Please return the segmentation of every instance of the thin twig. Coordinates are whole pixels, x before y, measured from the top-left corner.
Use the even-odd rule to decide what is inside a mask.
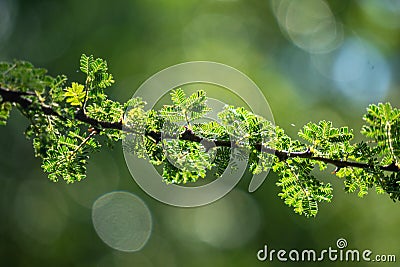
[[[76,147],[76,149],[71,153],[70,157],[71,157],[78,152],[80,148],[82,148],[96,133],[97,135],[97,131],[96,130],[92,130],[90,134],[80,143],[78,147]]]
[[[400,168],[396,164],[392,164],[385,166],[375,166],[368,163],[334,159],[317,156],[312,152],[310,150],[297,152],[291,152],[283,150],[277,150],[258,143],[254,145],[257,151],[274,155],[283,162],[289,158],[305,158],[326,163],[331,164],[339,168],[348,167],[352,167],[372,170],[376,167],[383,171],[396,172],[400,172]],[[74,119],[88,124],[98,130],[109,129],[123,130],[129,132],[129,129],[124,129],[122,121],[116,122],[101,121],[87,116],[81,109],[75,115]],[[33,103],[33,101],[25,96],[35,96],[35,94],[31,92],[22,92],[14,91],[0,87],[0,94],[4,101],[19,104],[24,109],[28,109]],[[187,128],[179,137],[180,140],[190,141],[199,143],[207,140],[197,136],[194,132]],[[67,119],[54,110],[51,106],[41,103],[41,109],[44,114],[58,117],[64,120]],[[214,142],[216,147],[235,147],[237,145],[227,140],[216,140]],[[153,139],[157,143],[161,141],[162,137],[160,132],[149,131],[144,133],[147,136]]]
[[[90,82],[89,81],[89,75],[86,79],[85,84],[85,96],[82,107],[82,112],[84,113],[86,112],[86,108],[88,97],[89,91],[91,88],[89,86]]]

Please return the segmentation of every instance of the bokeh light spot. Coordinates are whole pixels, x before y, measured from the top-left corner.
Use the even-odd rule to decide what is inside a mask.
[[[92,209],[92,219],[95,230],[104,243],[114,249],[127,252],[133,252],[142,249],[150,237],[152,226],[152,220],[150,212],[146,205],[139,197],[127,192],[115,191],[106,194],[97,199],[94,203]]]
[[[336,48],[343,41],[343,31],[341,23],[337,23],[335,18],[329,6],[325,1],[319,0],[290,1],[286,0],[276,0],[272,2],[272,7],[278,22],[284,35],[289,39],[297,46],[310,53],[326,53]]]
[[[385,95],[389,88],[391,80],[391,73],[389,65],[378,50],[360,39],[355,39],[349,38],[340,49],[333,66],[333,78],[338,89],[345,95],[362,104],[379,101],[384,98]]]

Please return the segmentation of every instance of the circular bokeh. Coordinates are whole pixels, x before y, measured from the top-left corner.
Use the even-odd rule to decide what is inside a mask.
[[[106,194],[98,198],[94,203],[92,209],[92,220],[96,232],[103,242],[112,248],[120,251],[129,252],[139,251],[146,243],[150,236],[152,228],[152,220],[150,212],[145,203],[139,198],[131,193],[119,191],[115,191]]]

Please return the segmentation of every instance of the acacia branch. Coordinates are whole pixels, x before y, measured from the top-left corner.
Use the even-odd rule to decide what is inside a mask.
[[[317,156],[309,150],[302,152],[291,152],[283,150],[277,150],[258,143],[255,147],[257,151],[271,154],[277,156],[279,160],[284,161],[290,158],[304,158],[322,162],[336,166],[338,168],[350,167],[374,170],[376,166],[366,163],[334,159]],[[23,109],[28,109],[32,106],[33,101],[26,97],[36,97],[35,93],[31,92],[23,92],[15,91],[0,87],[0,93],[3,102],[8,102],[20,105]],[[122,121],[116,122],[101,121],[87,116],[82,110],[78,110],[75,115],[74,119],[88,124],[97,129],[109,129],[124,130]],[[198,136],[189,129],[187,129],[182,133],[180,135],[178,139],[200,143],[201,142],[206,145],[213,143],[218,147],[233,147],[236,145],[230,141],[222,140],[217,140],[213,142]],[[40,102],[41,111],[46,115],[58,117],[65,120],[66,118],[60,114],[51,106],[41,103]],[[380,170],[392,172],[400,172],[400,168],[394,163],[387,166],[377,166]],[[149,131],[144,134],[150,137],[158,143],[163,139],[160,132]]]
[[[18,104],[24,109],[28,110],[32,105],[33,101],[25,96],[36,96],[36,94],[32,92],[23,92],[15,91],[7,89],[0,87],[0,95],[2,96],[3,102],[8,102]],[[96,128],[111,129],[122,130],[122,122],[112,122],[100,121],[93,118],[88,117],[82,110],[78,110],[78,111],[75,115],[75,119],[82,122],[86,123]],[[43,103],[40,103],[41,111],[46,115],[55,116],[65,120],[67,119],[61,115],[51,106],[47,105]]]

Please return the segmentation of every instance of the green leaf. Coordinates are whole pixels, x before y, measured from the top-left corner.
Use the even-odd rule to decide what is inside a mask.
[[[332,188],[330,184],[325,184],[314,177],[311,173],[313,168],[312,161],[305,159],[293,158],[295,159],[285,162],[277,162],[273,168],[281,178],[276,184],[282,188],[282,192],[278,194],[285,202],[289,206],[293,207],[295,212],[301,215],[305,215],[307,217],[315,217],[318,212],[318,202],[330,202],[332,198]]]
[[[174,104],[172,105],[165,105],[160,111],[160,115],[162,118],[171,122],[185,122],[188,126],[195,120],[199,119],[203,117],[211,110],[206,104],[206,96],[205,92],[201,90],[194,93],[187,98],[183,90],[179,88],[171,92],[171,98]]]
[[[96,58],[95,60],[92,60],[89,62],[90,66],[90,70],[88,71],[95,73],[100,72],[104,72],[108,70],[106,61],[100,58]]]
[[[205,178],[207,170],[211,170],[213,165],[211,161],[212,155],[210,151],[206,152],[204,147],[198,143],[173,139],[164,139],[162,144],[166,155],[167,160],[164,163],[164,174],[167,176],[163,176],[166,183],[175,183],[177,184],[197,181],[200,178]]]
[[[84,54],[82,54],[80,60],[80,69],[83,73],[88,74],[90,73],[91,69],[92,66],[94,62],[93,55],[88,56]]]
[[[160,116],[164,119],[171,122],[181,122],[186,120],[185,115],[182,111],[182,110],[177,108],[173,106],[165,105],[160,111]]]
[[[390,103],[380,103],[377,105],[370,105],[368,108],[366,113],[363,118],[367,124],[362,127],[361,133],[374,141],[374,145],[373,149],[381,159],[380,165],[386,165],[395,164],[396,166],[400,166],[400,142],[398,137],[400,133],[400,110],[391,106]]]
[[[186,96],[184,92],[181,88],[177,88],[179,89],[174,90],[170,93],[171,97],[171,99],[176,106],[182,105],[186,98]]]
[[[81,106],[86,94],[84,86],[79,84],[75,82],[73,82],[71,87],[66,88],[66,92],[64,94],[65,99],[66,97],[66,102],[71,104],[73,106]]]
[[[44,93],[49,87],[53,83],[54,78],[48,75],[46,70],[42,68],[35,68],[31,63],[24,61],[20,61],[16,60],[12,63],[4,62],[0,62],[0,83],[3,88],[7,88],[11,90],[22,91],[20,92],[34,91],[40,94]]]
[[[96,73],[95,78],[95,83],[97,83],[98,87],[103,89],[108,87],[112,85],[115,82],[113,78],[112,74],[102,72],[100,73]]]
[[[5,126],[11,110],[12,108],[12,107],[11,103],[7,102],[1,103],[1,101],[0,102],[0,126]],[[1,100],[1,96],[0,99]]]

